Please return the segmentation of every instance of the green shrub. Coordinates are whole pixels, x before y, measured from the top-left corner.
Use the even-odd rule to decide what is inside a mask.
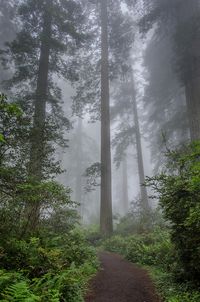
[[[195,302],[200,301],[200,293],[196,291],[194,291],[192,292],[180,293],[176,294],[167,301],[171,302]]]
[[[62,270],[58,272],[54,271],[48,273],[38,278],[29,279],[24,276],[23,272],[19,273],[14,272],[12,273],[4,271],[0,271],[0,301],[34,302],[38,301],[43,302],[57,302],[61,301],[72,302],[83,302],[83,296],[87,287],[87,284],[92,275],[96,273],[96,267],[89,262],[85,262],[82,266],[75,266],[75,264],[71,264],[69,268]]]
[[[8,301],[27,302],[31,302],[40,301],[40,300],[39,296],[35,295],[32,291],[30,287],[30,280],[27,279],[22,273],[16,272],[8,272],[4,270],[0,270],[0,301],[4,302]]]
[[[116,224],[115,232],[116,234],[120,234],[125,236],[133,234],[142,234],[145,232],[151,232],[154,228],[158,227],[159,228],[165,228],[167,224],[163,217],[161,209],[158,207],[154,209],[151,209],[148,213],[148,217],[146,217],[146,215],[141,207],[141,202],[140,200],[136,200],[131,203],[131,207],[129,208],[129,212],[124,216],[120,218]]]
[[[9,301],[26,302],[32,302],[41,301],[40,297],[35,295],[31,292],[30,288],[26,281],[21,281],[19,282],[14,284],[9,287],[5,290],[3,295],[1,295],[5,298],[1,301]]]
[[[103,238],[103,236],[100,232],[99,225],[92,225],[88,227],[87,227],[84,232],[86,233],[86,237],[88,242],[93,246],[94,246],[98,247],[97,246],[101,245],[101,242]]]
[[[32,302],[36,301],[45,302],[57,302],[61,301],[74,302],[82,302],[84,293],[89,279],[95,273],[98,266],[95,250],[89,244],[81,232],[75,229],[77,218],[76,203],[72,201],[70,196],[71,190],[55,181],[54,177],[60,173],[61,169],[54,156],[54,146],[46,143],[43,165],[41,169],[42,177],[40,182],[34,176],[30,177],[30,134],[32,134],[32,124],[31,117],[22,110],[17,104],[7,101],[5,95],[0,94],[0,198],[1,202],[0,209],[0,235],[1,239],[0,246],[0,301]],[[52,135],[51,122],[47,124],[45,135],[50,135],[53,140],[63,144],[64,142],[58,134],[56,128]],[[33,216],[33,212],[38,215]]]
[[[4,266],[4,270],[0,272],[0,301],[25,301],[29,302],[36,301],[47,302],[45,301],[54,302],[64,301],[71,302],[83,302],[83,295],[87,287],[87,283],[96,271],[98,266],[95,249],[89,245],[84,236],[79,230],[74,230],[62,237],[52,237],[44,239],[35,238],[25,241],[13,239],[8,241],[2,249],[0,263]]]
[[[41,275],[45,273],[49,270],[58,269],[62,266],[62,262],[61,251],[57,246],[51,249],[41,244],[40,239],[38,238],[32,238],[28,241],[12,239],[7,241],[2,248],[3,248],[3,252],[0,258],[0,263],[3,268],[11,270],[23,270],[27,272],[31,276],[37,276]]]
[[[46,274],[41,278],[34,279],[33,287],[34,291],[41,297],[42,302],[48,301],[55,302],[59,301],[74,302],[83,302],[83,295],[86,289],[87,282],[96,271],[94,266],[87,262],[83,266],[77,267],[73,264],[66,270],[64,270],[58,274],[54,273],[50,273]]]
[[[110,238],[106,239],[107,240],[102,241],[102,246],[104,249],[108,251],[117,253],[125,255],[126,253],[127,246],[128,242],[127,243],[127,238],[123,237],[119,235],[115,235]]]
[[[62,245],[62,249],[64,257],[65,257],[65,262],[66,260],[70,263],[74,263],[77,265],[81,265],[85,263],[86,261],[90,261],[92,263],[96,263],[96,252],[94,248],[90,245],[88,243],[84,234],[84,233],[79,230],[76,229],[71,231],[68,235],[69,236],[61,237],[60,240],[60,244]]]
[[[169,302],[196,302],[200,301],[200,292],[193,289],[189,284],[185,283],[179,283],[175,282],[174,278],[174,274],[172,274],[169,272],[164,271],[155,267],[150,267],[152,268],[148,268],[150,274],[153,279],[160,294],[164,301]]]
[[[162,231],[159,229],[150,234],[138,235],[133,235],[125,237],[120,235],[114,236],[108,239],[103,242],[103,248],[112,252],[119,253],[123,255],[129,260],[135,263],[139,263],[143,265],[156,265],[164,268],[169,269],[174,265],[175,259],[175,252],[170,240],[169,233],[166,231]]]
[[[123,236],[119,235],[107,239],[102,242],[102,247],[111,252],[119,253],[132,262],[145,266],[148,270],[157,287],[158,291],[163,298],[164,301],[169,302],[195,302],[200,301],[200,292],[193,290],[191,284],[184,282],[177,282],[177,274],[180,274],[181,269],[181,265],[179,264],[176,250],[170,239],[170,233],[166,230],[162,230],[158,228],[154,230],[154,232],[148,234]]]
[[[171,222],[172,240],[175,246],[179,260],[183,269],[182,274],[183,279],[187,278],[198,283],[200,279],[200,159],[200,142],[197,142],[190,145],[182,147],[180,150],[171,151],[167,154],[168,158],[168,165],[166,171],[160,175],[148,179],[148,184],[158,193],[160,202],[164,212],[165,217]]]

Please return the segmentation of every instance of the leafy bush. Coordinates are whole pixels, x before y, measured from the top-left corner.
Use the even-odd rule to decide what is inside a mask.
[[[70,189],[52,180],[52,175],[59,174],[59,169],[49,172],[45,167],[45,174],[42,180],[37,182],[32,175],[31,178],[29,169],[30,163],[30,142],[31,120],[16,103],[7,101],[6,95],[0,94],[0,197],[1,201],[0,214],[1,225],[0,226],[0,233],[2,240],[13,237],[18,239],[33,236],[33,225],[31,225],[31,220],[32,214],[30,210],[34,204],[40,204],[40,226],[38,222],[36,227],[46,229],[47,233],[51,232],[60,234],[68,232],[76,222],[75,208],[76,204],[70,200]],[[48,165],[52,169],[54,165],[49,158]]]
[[[53,155],[54,146],[49,144],[45,151],[45,159],[42,169],[42,180],[38,181],[31,176],[29,167],[30,159],[30,145],[31,121],[17,104],[8,102],[5,96],[0,94],[0,197],[1,201],[0,210],[0,234],[1,238],[0,247],[0,301],[53,302],[65,301],[70,302],[82,302],[85,289],[88,281],[95,272],[98,265],[95,251],[89,244],[81,232],[75,229],[77,221],[76,205],[71,199],[69,189],[53,180],[52,176],[60,172],[60,168]],[[60,135],[49,127],[52,141],[60,139]],[[32,221],[33,209],[36,204],[39,210]]]
[[[128,238],[123,237],[119,235],[115,235],[110,238],[107,239],[102,242],[102,247],[106,250],[112,252],[121,254],[126,255],[126,253],[128,242]]]
[[[133,239],[129,242],[126,258],[134,262],[140,263],[144,265],[155,265],[168,269],[172,264],[174,260],[173,252],[174,253],[173,247],[168,237],[164,232],[162,240],[156,240],[156,235],[152,240],[152,241],[147,242],[145,237],[140,238],[142,239],[137,239],[137,241]]]
[[[55,302],[59,301],[76,302],[82,302],[84,292],[87,286],[87,282],[96,271],[98,264],[94,248],[90,247],[82,233],[78,230],[74,230],[62,237],[52,237],[42,241],[40,238],[32,238],[28,241],[11,239],[13,240],[8,241],[6,246],[2,249],[0,262],[4,270],[0,272],[0,301],[25,301],[29,302],[36,301],[47,302],[45,301]]]
[[[103,238],[103,236],[100,232],[99,227],[99,225],[93,224],[95,225],[91,225],[85,229],[86,237],[88,242],[94,246],[96,246],[96,247],[101,245],[101,242]]]
[[[168,269],[174,265],[175,258],[175,254],[173,246],[170,241],[169,232],[158,229],[153,232],[154,233],[139,235],[133,235],[125,237],[118,235],[112,237],[108,239],[103,242],[103,247],[107,250],[119,253],[125,256],[129,260],[135,263],[139,263],[145,265],[156,265]]]
[[[1,301],[19,301],[17,302],[25,301],[29,302],[40,301],[39,296],[34,295],[30,288],[30,283],[28,279],[20,273],[18,272],[7,272],[4,270],[0,270],[0,297]]]
[[[169,151],[167,155],[168,157],[168,165],[165,172],[160,175],[148,179],[148,184],[152,186],[155,191],[158,195],[165,217],[171,222],[172,240],[176,248],[177,253],[183,269],[182,272],[182,278],[187,278],[194,281],[200,280],[200,201],[200,142],[195,142],[190,145],[184,146],[181,150]]]
[[[26,281],[20,281],[19,283],[13,284],[4,291],[4,294],[1,295],[5,298],[4,299],[0,301],[15,301],[24,302],[24,301],[28,302],[32,302],[41,301],[39,296],[37,296],[31,292],[29,286]]]
[[[59,274],[48,273],[41,278],[34,280],[33,287],[34,291],[42,297],[41,302],[50,301],[55,302],[53,301],[79,302],[83,302],[83,295],[86,289],[87,282],[96,271],[94,267],[88,262],[85,262],[83,266],[78,267],[73,264],[68,269],[63,271]],[[56,298],[58,300],[53,300]]]
[[[195,302],[200,301],[200,292],[196,290],[193,289],[189,284],[185,283],[178,283],[174,281],[174,275],[169,272],[164,271],[155,267],[150,267],[152,268],[148,269],[150,274],[154,281],[160,294],[163,298],[164,301],[171,302]]]
[[[45,302],[47,301],[52,302],[66,301],[67,302],[83,302],[83,295],[87,287],[88,280],[90,279],[92,275],[96,272],[96,268],[88,262],[86,262],[81,266],[76,266],[72,263],[70,267],[57,272],[56,271],[47,273],[39,278],[35,278],[31,280],[25,277],[23,273],[11,273],[4,271],[0,271],[0,300],[5,301],[32,302],[36,301]]]
[[[123,236],[117,235],[103,241],[101,246],[105,249],[111,252],[119,253],[132,262],[145,266],[155,282],[157,288],[164,301],[171,302],[195,302],[200,301],[200,291],[194,290],[190,283],[177,283],[176,277],[177,271],[181,269],[180,265],[179,265],[176,251],[174,245],[171,243],[169,230],[155,229],[154,232],[147,234]]]
[[[27,272],[31,275],[38,276],[43,275],[49,271],[60,270],[63,268],[68,267],[73,263],[78,266],[82,265],[89,260],[91,264],[96,264],[96,256],[94,247],[89,246],[84,236],[81,232],[76,230],[73,230],[64,236],[60,237],[51,237],[47,240],[36,238],[31,238],[29,241],[12,239],[7,241],[4,246],[1,246],[0,263],[1,267],[12,270],[18,270],[22,269]]]
[[[149,209],[148,214],[148,218],[141,207],[141,200],[137,199],[136,200],[132,202],[128,213],[124,216],[120,218],[116,224],[115,233],[117,234],[121,234],[127,236],[127,234],[141,234],[148,231],[149,232],[155,228],[155,227],[164,228],[165,228],[167,224],[163,217],[161,209],[158,207],[154,209]]]
[[[50,269],[54,270],[59,268],[62,264],[61,251],[58,247],[53,248],[49,248],[46,246],[42,245],[39,238],[32,238],[28,241],[12,239],[8,241],[2,248],[3,252],[0,261],[1,267],[11,270],[19,270],[23,269],[25,271],[31,276],[39,276],[45,273]]]

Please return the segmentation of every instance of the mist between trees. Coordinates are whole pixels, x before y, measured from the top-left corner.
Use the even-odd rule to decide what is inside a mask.
[[[71,187],[74,193],[73,198],[80,204],[79,209],[83,221],[87,222],[94,221],[98,223],[100,218],[102,232],[112,232],[112,203],[114,214],[122,215],[127,213],[132,201],[139,199],[141,208],[148,212],[151,206],[144,183],[146,175],[152,174],[153,169],[161,168],[164,160],[163,154],[165,149],[189,140],[199,139],[198,76],[198,25],[195,18],[198,18],[198,1],[177,1],[173,3],[165,1],[156,1],[147,5],[142,1],[131,2],[121,1],[83,1],[60,2],[42,1],[1,1],[1,37],[2,91],[6,92],[12,100],[18,101],[30,119],[30,158],[27,169],[29,174],[39,181],[45,178],[45,164],[52,155],[64,171],[57,177],[63,184]],[[31,224],[37,224],[39,205],[29,211],[36,213]]]
[[[59,0],[0,0],[0,89],[1,93],[0,114],[0,191],[1,199],[0,214],[4,222],[0,230],[20,240],[40,235],[40,230],[58,233],[60,228],[67,231],[78,222],[82,226],[97,225],[102,235],[110,236],[123,218],[132,219],[137,225],[137,230],[145,232],[155,227],[155,213],[163,217],[157,208],[161,192],[155,184],[159,179],[153,179],[154,175],[181,173],[168,169],[169,155],[184,150],[189,143],[199,144],[200,135],[200,5],[198,0]],[[198,159],[198,151],[191,148]],[[167,220],[173,222],[168,212]],[[161,201],[162,211],[166,210]],[[198,166],[195,173],[199,173]]]

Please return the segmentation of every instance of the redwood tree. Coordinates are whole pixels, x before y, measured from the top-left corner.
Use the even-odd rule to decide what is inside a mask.
[[[154,38],[156,38],[157,43],[163,39],[163,35],[166,35],[172,45],[173,51],[173,57],[171,61],[174,70],[177,74],[181,85],[184,89],[185,93],[191,140],[195,140],[200,139],[200,105],[199,101],[200,95],[200,57],[199,52],[200,42],[200,6],[199,1],[193,0],[188,1],[188,0],[154,0],[144,6],[143,17],[140,22],[142,31],[145,32],[152,28],[155,23],[157,25],[154,34]],[[130,0],[126,1],[131,5]]]
[[[100,220],[100,224],[101,232],[107,235],[112,233],[113,229],[112,220],[112,192],[111,169],[111,154],[110,131],[110,111],[109,78],[109,73],[108,50],[108,19],[107,0],[101,0],[101,197]]]
[[[139,120],[138,115],[138,111],[136,99],[136,95],[134,87],[135,87],[133,75],[133,71],[131,69],[130,82],[132,101],[133,110],[134,124],[135,136],[136,140],[137,158],[139,177],[140,184],[141,200],[141,207],[145,215],[148,215],[149,209],[147,190],[145,186],[144,187],[145,180],[144,167],[143,156],[141,140],[141,134]]]
[[[75,51],[81,47],[85,38],[83,21],[84,19],[81,2],[74,0],[68,1],[36,0],[20,1],[19,14],[21,21],[21,30],[17,35],[15,40],[9,44],[4,54],[4,62],[7,58],[7,66],[11,62],[15,67],[15,72],[13,77],[7,83],[23,101],[22,105],[25,110],[32,118],[32,125],[30,133],[30,157],[28,167],[29,178],[35,183],[39,183],[44,180],[50,177],[52,173],[57,174],[59,169],[56,163],[48,160],[53,158],[54,144],[51,142],[63,143],[61,135],[63,125],[69,127],[69,121],[62,116],[62,112],[59,102],[61,99],[61,92],[53,80],[54,75],[62,76],[68,80],[75,81],[76,77],[74,55]],[[30,197],[30,202],[25,210],[30,231],[34,231],[38,224],[40,212],[40,201],[32,202]],[[49,110],[46,109],[48,104]]]

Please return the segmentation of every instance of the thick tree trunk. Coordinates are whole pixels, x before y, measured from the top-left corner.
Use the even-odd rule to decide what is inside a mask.
[[[78,212],[81,218],[82,218],[82,171],[83,173],[82,168],[82,119],[80,118],[78,119],[77,136],[78,143],[77,150],[76,169],[76,177],[75,196],[75,201],[79,203],[78,210]]]
[[[187,83],[185,87],[186,95],[186,99],[188,115],[190,132],[191,141],[200,140],[200,77],[196,77],[198,78],[192,79]]]
[[[191,141],[198,140],[200,139],[200,65],[196,62],[199,62],[200,54],[199,50],[200,48],[200,42],[199,37],[197,34],[195,40],[194,38],[190,45],[188,45],[188,49],[190,49],[189,53],[188,62],[190,72],[189,72],[184,80],[186,98],[187,110],[188,114],[189,126]],[[199,14],[200,8],[200,2],[196,0],[192,0],[188,1],[183,1],[180,7],[177,11],[177,27],[183,24],[186,25],[188,21],[189,25],[193,19],[197,18],[197,14]]]
[[[47,12],[44,17],[44,27],[42,37],[41,50],[40,55],[38,75],[37,83],[37,87],[35,99],[34,122],[32,135],[31,139],[32,143],[31,145],[30,166],[30,172],[31,176],[35,178],[37,181],[41,181],[42,177],[42,165],[44,157],[44,132],[45,124],[46,106],[48,87],[48,81],[49,61],[50,49],[51,27],[51,17]]]
[[[138,112],[135,94],[134,84],[134,80],[132,70],[131,73],[131,79],[132,95],[133,111],[135,127],[136,138],[137,158],[138,164],[139,180],[140,184],[141,200],[141,206],[144,213],[148,215],[149,209],[148,196],[146,188],[143,184],[144,184],[145,180],[144,168],[143,159],[142,149],[141,140],[140,128],[138,116]]]
[[[123,158],[122,167],[122,199],[123,209],[123,213],[125,216],[128,212],[129,205],[128,190],[128,183],[127,166],[127,157],[125,156],[124,160]]]
[[[48,82],[49,62],[50,50],[51,28],[51,18],[50,9],[49,6],[44,14],[42,37],[40,55],[38,72],[36,93],[35,98],[34,118],[33,127],[31,138],[30,162],[29,169],[29,173],[32,180],[36,182],[40,182],[43,176],[42,173],[43,162],[45,157],[45,139],[44,135],[45,125],[46,107],[48,88]],[[41,202],[37,201],[33,203],[28,205],[28,222],[30,230],[33,231],[35,230],[38,224],[40,212],[40,203]]]
[[[110,117],[109,94],[109,75],[108,52],[108,19],[107,4],[107,0],[101,0],[101,195],[100,218],[100,229],[103,234],[108,235],[113,232],[112,215],[112,196],[111,173],[111,159],[110,136]]]

